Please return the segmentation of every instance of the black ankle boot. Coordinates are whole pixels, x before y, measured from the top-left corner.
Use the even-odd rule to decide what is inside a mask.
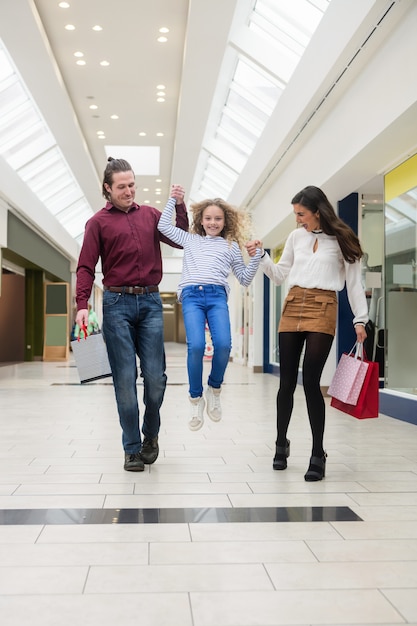
[[[322,480],[325,476],[326,462],[327,453],[325,451],[322,457],[311,456],[310,460],[309,467],[304,477],[306,481],[312,482],[313,481],[318,481]]]
[[[287,438],[286,442],[286,446],[284,447],[276,445],[276,452],[273,461],[273,470],[285,470],[287,467],[287,459],[290,454],[290,442]]]

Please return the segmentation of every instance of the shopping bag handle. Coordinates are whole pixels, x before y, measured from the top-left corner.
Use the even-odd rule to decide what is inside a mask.
[[[78,333],[77,341],[80,342],[80,336],[82,330],[84,333],[84,338],[86,341],[88,334],[88,329],[86,325],[84,323],[82,326],[81,324],[79,335]]]
[[[367,358],[366,357],[365,350],[364,351],[363,343],[357,342],[356,342],[349,353],[349,356],[353,356],[356,359],[358,359],[362,361]],[[354,350],[355,350],[355,354],[352,354]]]

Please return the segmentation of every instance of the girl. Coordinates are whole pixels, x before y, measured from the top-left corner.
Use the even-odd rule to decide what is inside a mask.
[[[351,228],[339,218],[322,190],[313,186],[307,186],[291,200],[298,228],[288,236],[280,261],[275,265],[268,254],[263,251],[261,264],[262,270],[276,284],[280,286],[288,276],[289,292],[285,300],[279,327],[280,385],[277,397],[277,428],[278,432],[273,468],[277,470],[285,470],[290,452],[290,443],[286,436],[293,408],[293,397],[297,382],[299,363],[304,344],[305,350],[302,369],[304,389],[312,435],[312,451],[309,466],[304,478],[308,481],[319,481],[325,476],[326,454],[323,447],[325,416],[325,405],[320,386],[320,378],[332,344],[335,332],[337,308],[337,292],[342,290],[346,282],[349,302],[354,315],[353,321],[358,343],[366,339],[365,325],[369,319],[366,298],[361,281],[361,263],[362,251],[358,238]],[[247,243],[248,254],[253,255],[262,242],[254,241]]]
[[[254,248],[253,256],[246,267],[242,255],[246,233],[249,223],[249,217],[221,199],[208,199],[192,205],[193,222],[190,234],[172,225],[172,217],[176,198],[170,198],[163,212],[158,225],[159,231],[174,242],[184,247],[184,258],[182,274],[178,289],[178,299],[182,304],[183,315],[187,341],[187,364],[191,410],[189,428],[195,432],[203,426],[205,401],[203,395],[203,361],[205,346],[205,325],[207,320],[213,343],[214,350],[206,393],[207,414],[214,421],[219,421],[222,416],[220,401],[220,392],[231,349],[231,335],[229,313],[227,301],[230,289],[227,278],[232,271],[242,286],[249,286],[256,272],[260,261],[261,251]]]

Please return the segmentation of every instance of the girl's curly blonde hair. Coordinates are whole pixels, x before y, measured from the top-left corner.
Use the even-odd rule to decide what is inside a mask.
[[[219,197],[214,199],[206,199],[191,205],[193,222],[190,229],[190,233],[198,234],[202,236],[206,235],[205,231],[201,223],[204,210],[210,206],[216,206],[222,210],[224,214],[225,224],[220,236],[231,242],[235,241],[241,250],[244,250],[245,242],[249,240],[251,236],[251,221],[250,216],[246,211],[236,208]]]

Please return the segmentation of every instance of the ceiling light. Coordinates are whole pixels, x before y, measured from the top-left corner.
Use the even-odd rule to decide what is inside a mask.
[[[157,90],[163,90],[165,89],[165,85],[161,84],[160,84],[156,86]]]
[[[161,195],[161,191],[156,191],[155,194],[157,195]]]
[[[169,29],[165,27],[161,27],[159,30],[160,33],[168,33],[169,31]]]
[[[70,6],[68,2],[60,2],[58,6],[61,8],[69,8]]]
[[[98,105],[93,104],[89,106],[89,109],[94,110],[98,109]]]
[[[161,201],[160,200],[156,200],[155,204],[156,203],[157,204],[161,204]]]
[[[104,67],[106,67],[110,65],[110,63],[108,61],[104,60],[100,62],[100,65]]]
[[[159,96],[164,96],[167,94],[163,91],[158,91],[157,94]]]
[[[145,192],[148,192],[149,190],[149,188],[143,188],[144,193]]]
[[[167,37],[163,36],[159,37],[158,37],[157,41],[161,43],[164,43],[168,41]]]
[[[87,63],[83,60],[80,60],[76,61],[76,64],[80,66],[85,66],[86,64]]]
[[[104,133],[104,131],[97,131],[97,135],[103,135]]]
[[[105,139],[106,138],[104,134],[103,135],[99,135],[98,138],[101,139]]]
[[[85,55],[82,52],[78,51],[74,53],[74,56],[77,57],[82,57]]]
[[[94,26],[93,26],[92,30],[93,28],[93,30],[98,32],[103,30],[101,26],[97,25],[96,25]]]
[[[164,136],[164,133],[160,132],[159,132],[155,134],[157,135],[155,136],[162,137]]]
[[[157,100],[157,102],[165,102],[165,98],[161,97],[158,97]]]
[[[119,119],[119,116],[115,114],[114,114],[109,117],[112,117],[110,118],[114,120]]]
[[[160,194],[161,190],[160,188],[156,188],[155,190],[158,194],[159,192]]]
[[[139,136],[144,137],[146,136],[146,132],[142,132],[144,131],[140,132],[139,131]]]
[[[159,183],[162,182],[162,179],[158,178],[158,180],[157,178],[155,182]]]
[[[145,200],[144,203],[146,204],[150,204],[150,201],[149,200]]]
[[[75,26],[71,24],[69,24],[65,26],[65,29],[70,31],[75,30]]]
[[[106,156],[122,154],[124,159],[125,159],[129,162],[137,176],[155,176],[159,175],[160,163],[160,147],[156,145],[151,146],[131,145],[105,145]]]

